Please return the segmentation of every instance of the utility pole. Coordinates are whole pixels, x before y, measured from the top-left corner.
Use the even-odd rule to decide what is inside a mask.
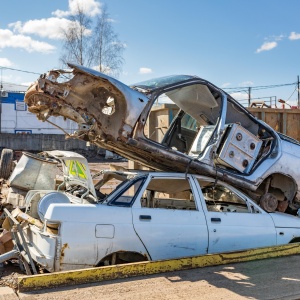
[[[300,87],[299,78],[299,74],[297,77],[297,84],[298,96],[298,100],[297,107],[300,108]]]
[[[248,87],[248,107],[250,107],[251,103],[250,105],[251,101],[251,87]]]

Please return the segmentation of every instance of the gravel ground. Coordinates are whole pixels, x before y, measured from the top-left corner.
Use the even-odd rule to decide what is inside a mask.
[[[24,274],[20,268],[19,265],[18,261],[9,261],[0,266],[0,286],[7,286],[12,288],[16,288],[17,286],[17,277],[22,275],[23,276]]]

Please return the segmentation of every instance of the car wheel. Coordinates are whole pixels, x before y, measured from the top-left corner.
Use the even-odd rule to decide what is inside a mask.
[[[278,201],[276,197],[272,194],[270,193],[266,193],[261,197],[259,205],[266,211],[269,212],[274,212],[276,209],[278,205]]]
[[[13,150],[9,149],[3,149],[1,154],[0,165],[0,178],[7,179],[9,178],[11,172],[13,157]]]

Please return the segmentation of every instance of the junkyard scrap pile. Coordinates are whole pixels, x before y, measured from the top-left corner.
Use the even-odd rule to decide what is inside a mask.
[[[46,122],[50,116],[62,116],[78,123],[79,129],[70,136],[88,141],[152,169],[207,175],[227,182],[242,190],[268,211],[280,210],[295,214],[300,206],[300,176],[298,168],[293,167],[300,164],[299,150],[300,146],[299,142],[278,132],[262,121],[256,118],[244,107],[228,94],[213,84],[197,76],[177,75],[158,78],[128,86],[102,73],[78,65],[68,64],[73,71],[71,79],[64,80],[66,72],[70,76],[70,70],[52,70],[42,76],[28,89],[25,98],[29,110],[41,120]],[[151,109],[159,101],[174,103],[178,112],[169,126],[157,124],[149,119]],[[152,130],[147,137],[144,130],[149,127]]]
[[[37,202],[50,191],[55,191],[59,186],[62,190],[63,176],[62,165],[49,153],[41,153],[37,155],[32,153],[24,152],[21,158],[13,155],[13,151],[9,149],[3,149],[2,152],[1,160],[5,160],[5,170],[0,169],[2,176],[0,180],[1,185],[0,222],[0,256],[2,255],[0,266],[0,285],[8,285],[12,287],[16,286],[16,278],[19,274],[41,272],[42,269],[35,270],[35,267],[29,266],[28,253],[24,253],[22,245],[18,244],[19,239],[15,232],[21,229],[17,225],[21,224],[23,230],[29,223],[41,229],[44,225],[41,218],[37,213],[38,206],[32,204]],[[127,166],[127,161],[115,162],[112,166],[109,162],[102,161],[101,163],[97,162],[90,163],[91,171],[95,176],[94,182],[98,182],[103,177],[102,172],[106,169],[122,169]],[[112,191],[117,183],[114,179],[102,186],[102,192],[107,193]],[[48,223],[47,230],[51,233],[57,233],[57,227]],[[77,160],[77,164],[78,169],[82,168],[83,176],[88,165],[82,166]],[[6,214],[10,214],[12,218],[16,221],[16,224],[11,223]],[[59,156],[63,154],[54,151],[53,153]],[[61,202],[60,197],[58,200],[53,202]],[[65,151],[65,155],[70,153]],[[80,160],[80,154],[77,158]],[[78,154],[74,153],[75,157]]]
[[[296,217],[300,206],[300,172],[294,166],[300,163],[299,142],[276,131],[253,115],[229,95],[209,82],[196,76],[177,75],[150,80],[129,87],[113,78],[98,72],[81,66],[69,64],[73,70],[70,78],[70,70],[53,70],[43,75],[28,89],[25,98],[29,111],[35,114],[40,121],[47,122],[50,116],[67,118],[78,123],[78,129],[67,137],[82,139],[156,171],[142,171],[118,169],[100,172],[101,177],[95,182],[86,159],[77,153],[65,151],[46,151],[38,155],[24,153],[10,175],[6,185],[2,185],[4,219],[2,238],[2,260],[18,257],[27,274],[44,270],[51,272],[150,260],[159,260],[286,244],[300,241],[300,218]],[[150,110],[159,100],[170,101],[176,105],[177,113],[168,127],[149,120]],[[7,241],[3,240],[12,234],[14,247]],[[111,180],[118,182],[115,189],[107,184]],[[145,131],[150,128],[154,130],[146,137]],[[7,166],[3,173],[9,176]],[[7,162],[9,153],[3,160]]]

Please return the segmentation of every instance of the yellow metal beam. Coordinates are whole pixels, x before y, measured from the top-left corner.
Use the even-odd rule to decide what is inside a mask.
[[[217,254],[213,254],[169,260],[142,262],[93,268],[44,274],[18,277],[18,288],[20,292],[49,288],[54,287],[96,282],[121,278],[159,273],[196,268],[219,265],[255,260],[300,254],[300,243],[295,243],[286,245],[262,248],[252,249],[243,251]]]

